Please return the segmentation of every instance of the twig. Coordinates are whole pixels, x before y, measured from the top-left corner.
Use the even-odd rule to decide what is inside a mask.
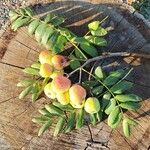
[[[82,69],[80,67],[79,76],[79,85],[81,83],[82,77]]]
[[[70,76],[79,70],[84,67],[88,64],[94,61],[98,61],[103,59],[115,57],[125,57],[129,56],[138,57],[142,57],[148,59],[150,59],[150,55],[146,54],[131,53],[125,52],[117,52],[115,53],[104,53],[100,56],[95,57],[87,60],[84,64],[70,73],[69,72],[69,76]]]

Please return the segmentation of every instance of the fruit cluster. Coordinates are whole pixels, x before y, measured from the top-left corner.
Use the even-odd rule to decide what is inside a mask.
[[[40,71],[40,75],[45,78],[48,77],[52,78],[52,81],[47,84],[44,89],[44,91],[45,95],[51,99],[57,99],[62,105],[66,105],[70,103],[74,108],[83,108],[84,106],[85,111],[92,114],[95,113],[97,113],[100,109],[100,105],[98,99],[94,97],[90,97],[86,99],[86,95],[87,95],[86,91],[81,85],[77,84],[75,84],[71,85],[71,83],[70,79],[69,79],[63,75],[63,68],[67,66],[69,64],[67,60],[64,56],[60,55],[54,55],[49,51],[42,51],[39,56],[39,60],[41,64]]]
[[[41,64],[40,69],[40,75],[44,78],[48,77],[53,78],[58,75],[61,74],[63,74],[63,68],[67,66],[68,64],[67,60],[64,56],[60,55],[55,55],[50,52],[51,51],[45,50],[41,52],[39,56],[39,60]]]

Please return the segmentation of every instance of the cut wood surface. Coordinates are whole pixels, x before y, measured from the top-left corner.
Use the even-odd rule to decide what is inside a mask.
[[[121,68],[133,66],[134,70],[131,75],[126,79],[133,82],[134,86],[133,90],[135,93],[143,98],[141,109],[135,112],[128,111],[127,114],[138,120],[139,124],[134,128],[133,128],[131,137],[127,139],[123,136],[121,124],[118,129],[114,130],[110,129],[107,125],[107,119],[94,127],[90,125],[89,129],[86,125],[79,130],[75,130],[68,134],[63,134],[55,138],[52,136],[53,134],[52,130],[49,130],[40,137],[37,136],[38,128],[31,120],[37,113],[37,109],[50,100],[42,98],[34,104],[30,100],[30,96],[29,96],[23,100],[19,100],[18,96],[22,89],[16,87],[17,82],[27,77],[22,71],[21,69],[33,63],[38,57],[39,52],[45,48],[37,43],[32,36],[29,35],[25,26],[16,32],[11,31],[9,27],[8,29],[1,31],[0,46],[0,55],[1,59],[0,64],[0,111],[0,150],[80,150],[108,150],[106,149],[115,150],[148,150],[150,147],[150,60],[137,58],[128,57],[123,60],[119,58],[110,60],[103,63],[103,66],[107,69],[112,69],[112,66]],[[150,33],[148,26],[138,19],[123,5],[114,1],[104,1],[94,1],[94,3],[75,1],[62,1],[42,4],[32,0],[29,3],[37,14],[46,14],[51,12],[63,16],[67,19],[64,25],[80,36],[86,33],[88,23],[93,20],[101,20],[106,16],[110,16],[103,24],[104,27],[108,27],[110,31],[109,35],[106,37],[108,41],[108,47],[100,50],[114,52],[125,51],[132,52],[149,53],[150,49],[150,45],[149,41]],[[91,134],[89,131],[90,127]]]

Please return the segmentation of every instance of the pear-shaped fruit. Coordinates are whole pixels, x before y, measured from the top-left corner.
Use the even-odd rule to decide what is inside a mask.
[[[86,94],[86,90],[81,86],[77,84],[73,85],[69,90],[70,100],[70,104],[75,108],[82,108],[84,105]]]
[[[86,112],[92,114],[97,113],[100,109],[100,104],[97,98],[93,97],[89,97],[85,102],[84,108]]]
[[[47,78],[45,77],[50,77],[52,75],[53,71],[53,67],[49,64],[45,63],[46,64],[41,64],[40,68],[40,72],[39,73],[42,77]]]
[[[51,64],[52,66],[52,64],[51,60],[53,56],[51,52],[47,50],[44,50],[40,52],[39,56],[39,60],[41,64],[48,63],[46,64]]]
[[[61,93],[57,93],[56,97],[58,101],[59,102],[63,105],[66,105],[70,103],[70,101],[69,92],[67,91],[68,92]]]
[[[71,81],[66,77],[62,75],[59,75],[57,76],[53,79],[52,84],[54,91],[58,92],[59,93],[63,93],[68,91],[71,85]]]
[[[52,85],[53,84],[49,83],[44,87],[44,92],[46,96],[52,99],[55,99],[56,98],[56,94],[52,87]]]
[[[67,66],[68,66],[68,62],[66,58],[64,56],[60,55],[56,55],[52,57],[52,63],[55,69],[60,70]]]

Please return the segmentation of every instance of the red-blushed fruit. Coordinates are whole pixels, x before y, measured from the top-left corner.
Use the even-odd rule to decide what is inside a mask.
[[[44,92],[46,96],[52,99],[55,99],[56,98],[56,94],[52,87],[52,85],[53,84],[49,83],[44,87]]]
[[[41,64],[47,63],[52,65],[52,64],[51,60],[53,56],[51,52],[47,50],[44,50],[40,52],[39,56],[39,60]]]
[[[70,101],[69,92],[67,91],[68,92],[61,93],[57,93],[56,97],[58,101],[59,102],[63,105],[66,105],[70,103]]]
[[[59,75],[55,77],[52,82],[53,89],[57,92],[63,93],[68,91],[71,85],[71,81],[66,77],[63,76],[63,75]]]
[[[41,64],[40,68],[40,72],[39,73],[43,78],[50,77],[52,75],[53,71],[53,67],[49,64],[45,63],[46,64]]]
[[[69,65],[68,64],[68,63],[65,57],[61,55],[56,55],[52,57],[52,63],[55,69],[60,70]]]
[[[80,85],[76,84],[74,85],[69,89],[70,103],[74,108],[82,108],[84,105],[85,100],[86,96],[86,90]]]
[[[86,112],[92,114],[97,113],[100,109],[100,104],[97,98],[93,97],[89,97],[85,102],[84,108]]]

